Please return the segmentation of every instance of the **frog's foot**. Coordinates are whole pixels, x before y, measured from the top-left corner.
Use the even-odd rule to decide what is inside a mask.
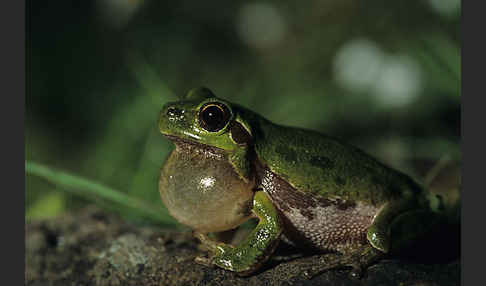
[[[197,232],[192,233],[201,243],[200,248],[210,253],[209,257],[205,257],[201,256],[195,258],[195,262],[203,265],[210,266],[214,265],[214,258],[221,255],[226,252],[233,248],[231,245],[215,241],[210,238],[205,234]]]
[[[385,256],[386,255],[382,252],[369,245],[365,245],[359,250],[350,254],[331,253],[318,256],[318,262],[314,261],[310,267],[304,270],[303,274],[306,278],[311,279],[318,275],[319,275],[326,271],[342,268],[351,268],[349,275],[353,278],[362,278],[367,268]]]
[[[266,252],[259,253],[254,249],[250,249],[248,246],[238,247],[212,240],[206,235],[199,233],[195,233],[195,235],[201,242],[205,249],[209,250],[209,257],[200,256],[195,258],[195,262],[199,264],[211,267],[217,266],[224,269],[236,272],[238,275],[245,276],[250,274],[259,268],[264,261],[266,261],[269,256],[273,251],[276,246],[276,243],[273,245],[269,244],[267,249],[268,253],[265,255]],[[253,253],[254,252],[260,256],[256,258],[252,257]],[[274,241],[278,242],[278,240]]]
[[[196,263],[207,267],[211,267],[215,265],[212,263],[212,259],[207,257],[199,256],[194,259],[194,260]]]
[[[201,243],[202,248],[203,248],[208,251],[215,254],[219,254],[223,253],[225,248],[227,248],[231,247],[231,245],[220,242],[218,242],[210,238],[205,234],[198,232],[194,232],[193,234]]]
[[[215,241],[210,238],[206,235],[201,233],[195,232],[194,236],[200,240],[202,246],[205,250],[209,251],[209,256],[199,256],[195,258],[195,262],[202,265],[210,267],[218,266],[223,268],[228,269],[224,263],[224,257],[230,254],[234,248],[232,245],[227,244]]]

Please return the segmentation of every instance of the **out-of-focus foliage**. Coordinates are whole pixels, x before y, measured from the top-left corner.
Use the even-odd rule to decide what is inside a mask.
[[[208,86],[219,96],[246,106],[278,123],[314,129],[339,137],[366,150],[388,164],[421,178],[443,155],[460,160],[460,90],[461,82],[459,22],[460,0],[388,1],[381,0],[359,1],[195,1],[87,0],[83,1],[28,1],[27,61],[28,91],[26,98],[26,118],[25,151],[27,159],[70,172],[124,192],[130,196],[151,202],[164,212],[157,188],[160,168],[172,145],[157,132],[157,117],[162,105],[196,86]],[[54,215],[87,204],[86,198],[63,192],[41,178],[26,175],[26,218]],[[126,212],[127,217],[138,215]]]

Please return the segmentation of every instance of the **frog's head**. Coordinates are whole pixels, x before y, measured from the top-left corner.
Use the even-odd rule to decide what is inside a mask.
[[[160,115],[159,126],[161,133],[165,135],[175,142],[192,142],[207,145],[229,151],[233,151],[237,149],[243,148],[249,144],[251,140],[251,130],[249,124],[243,120],[238,107],[224,100],[218,98],[207,88],[201,87],[190,90],[186,96],[180,101],[167,103],[163,108]]]
[[[218,98],[208,88],[197,88],[190,91],[184,99],[166,104],[161,111],[159,123],[160,131],[176,144],[178,152],[172,152],[165,164],[162,173],[159,187],[162,199],[172,216],[180,222],[197,230],[205,232],[222,231],[234,228],[249,217],[248,209],[252,202],[253,193],[252,189],[253,183],[249,175],[249,163],[244,155],[251,142],[251,132],[248,124],[242,119],[245,109]],[[200,157],[198,152],[193,152],[194,148],[212,146],[201,150],[211,150],[211,156],[215,148],[217,154],[225,153],[230,156],[224,157],[216,156]],[[195,156],[199,156],[196,160],[192,160]]]

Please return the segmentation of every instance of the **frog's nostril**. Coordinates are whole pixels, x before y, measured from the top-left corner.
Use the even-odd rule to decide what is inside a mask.
[[[184,115],[184,110],[173,106],[169,106],[171,107],[168,107],[166,113],[168,117],[173,118],[179,118]]]
[[[174,107],[169,107],[167,110],[167,115],[169,116],[173,116],[177,113],[177,109]]]

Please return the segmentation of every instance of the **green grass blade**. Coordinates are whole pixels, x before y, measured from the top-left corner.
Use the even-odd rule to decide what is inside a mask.
[[[88,197],[93,196],[115,203],[147,217],[161,224],[174,226],[175,222],[171,220],[166,211],[162,209],[140,200],[129,196],[121,192],[103,185],[99,183],[58,170],[53,169],[38,163],[27,161],[25,163],[25,169],[26,173],[40,177],[67,191],[71,191],[78,190],[79,192],[74,192]]]

